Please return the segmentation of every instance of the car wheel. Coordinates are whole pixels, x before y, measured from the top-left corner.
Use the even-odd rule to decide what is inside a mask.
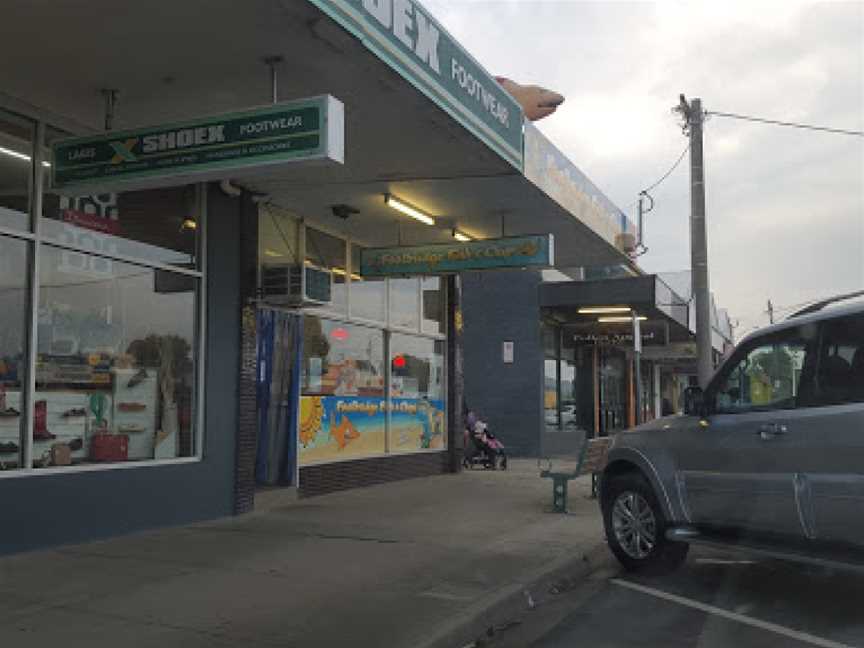
[[[667,521],[653,489],[644,477],[638,474],[628,474],[612,478],[603,488],[603,515],[607,541],[612,551],[621,564],[629,571],[640,571],[648,573],[663,573],[671,571],[685,561],[689,548],[688,544],[668,541],[665,536]]]

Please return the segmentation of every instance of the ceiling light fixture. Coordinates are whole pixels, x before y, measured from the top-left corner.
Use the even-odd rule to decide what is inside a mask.
[[[627,313],[631,312],[631,307],[626,307],[611,306],[609,307],[586,307],[577,309],[579,314],[600,314],[623,313]]]
[[[331,267],[330,270],[332,274],[345,277],[348,274],[344,268],[338,267]],[[351,273],[350,276],[352,280],[357,281],[363,280],[359,274]]]
[[[401,200],[396,198],[389,194],[385,194],[385,203],[392,208],[427,225],[433,226],[435,225],[435,221],[433,217],[406,203]]]
[[[30,162],[32,157],[14,150],[3,147],[0,147],[0,153],[25,161]],[[43,161],[42,165],[47,168],[50,168],[51,164],[47,161]]]
[[[596,320],[600,323],[625,323],[634,321],[632,317],[622,316],[615,317],[601,317]],[[643,316],[638,316],[635,318],[639,321],[643,321],[647,320],[647,317]]]
[[[472,237],[457,229],[453,229],[452,234],[454,239],[460,242],[468,242],[473,240]]]

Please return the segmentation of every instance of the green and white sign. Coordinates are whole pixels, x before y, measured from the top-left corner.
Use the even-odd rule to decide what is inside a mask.
[[[63,192],[99,191],[172,185],[223,178],[233,172],[300,162],[344,162],[344,105],[331,96],[326,95],[308,99],[279,103],[242,112],[206,117],[186,122],[59,140],[52,145],[52,188]]]
[[[368,277],[399,275],[429,275],[453,273],[463,271],[531,267],[550,267],[554,265],[554,240],[552,234],[417,246],[363,249],[361,253],[361,275]]]
[[[467,51],[415,0],[308,0],[363,42],[367,47],[520,171],[523,163],[523,112],[521,107]]]

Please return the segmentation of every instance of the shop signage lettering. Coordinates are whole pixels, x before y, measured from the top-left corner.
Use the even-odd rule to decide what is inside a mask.
[[[505,159],[521,170],[523,165],[523,116],[521,107],[446,31],[416,0],[308,0],[360,38],[366,46]]]
[[[531,267],[549,267],[554,265],[554,242],[552,234],[421,246],[364,249],[361,254],[361,274],[365,276],[414,275],[443,274],[472,270]]]
[[[569,325],[566,334],[572,336],[573,341],[578,345],[624,346],[632,348],[634,344],[633,325],[627,322],[611,325],[590,323]],[[668,325],[663,322],[640,322],[641,344],[648,346],[662,346],[668,344]]]
[[[226,177],[233,171],[241,169],[247,173],[257,168],[300,162],[344,162],[344,106],[330,95],[307,99],[280,103],[252,110],[202,118],[194,121],[62,140],[53,143],[52,187],[65,193],[124,188],[137,188],[174,185]]]

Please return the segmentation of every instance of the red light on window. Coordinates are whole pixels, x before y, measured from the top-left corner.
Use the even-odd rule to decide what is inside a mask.
[[[333,330],[330,335],[334,339],[338,341],[343,342],[347,340],[350,336],[349,332],[344,328],[340,327]]]
[[[406,361],[404,355],[398,355],[393,358],[392,364],[394,368],[399,369],[403,369],[406,365]]]

